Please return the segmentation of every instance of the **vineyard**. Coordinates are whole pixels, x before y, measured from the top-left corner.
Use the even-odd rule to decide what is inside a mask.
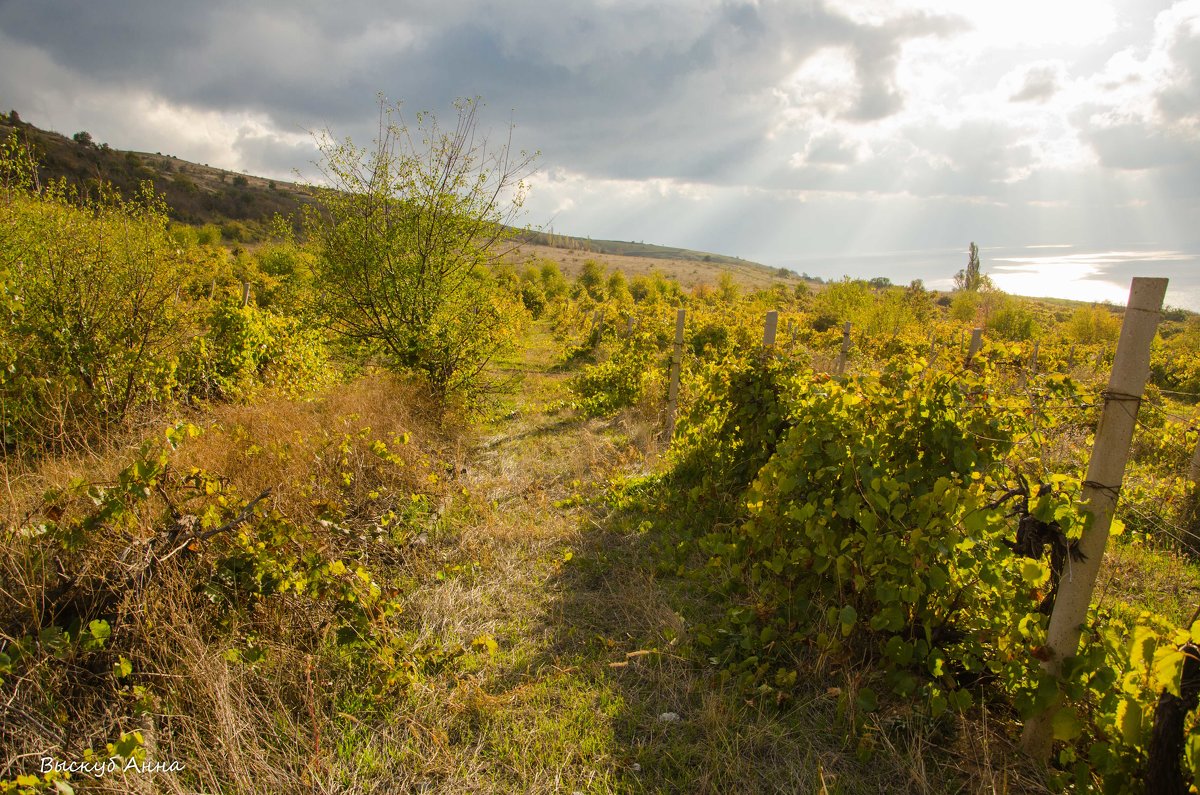
[[[785,791],[1185,791],[1200,773],[1200,566],[1200,431],[1200,323],[1189,313],[1150,307],[1136,385],[1109,380],[1136,341],[1135,310],[1018,299],[977,283],[949,294],[849,279],[820,286],[791,282],[748,292],[731,277],[687,291],[661,272],[630,278],[591,259],[575,275],[509,247],[495,207],[419,201],[423,174],[411,174],[404,223],[391,224],[392,203],[355,204],[373,185],[354,170],[362,153],[331,148],[328,160],[346,183],[303,223],[278,223],[275,240],[253,249],[225,246],[213,231],[171,223],[158,197],[85,196],[63,184],[38,185],[30,156],[13,139],[0,161],[0,422],[4,451],[0,617],[0,792]],[[1127,416],[1133,436],[1111,450],[1097,432],[1101,417]],[[1082,625],[1059,612],[1096,567]],[[363,290],[358,264],[382,252],[397,265]],[[1125,472],[1115,483],[1096,479],[1094,457]],[[420,290],[403,280],[420,265]]]

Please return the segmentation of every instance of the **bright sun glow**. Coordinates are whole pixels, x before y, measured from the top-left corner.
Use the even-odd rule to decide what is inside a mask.
[[[1171,251],[1110,251],[1096,254],[1073,254],[1026,257],[996,258],[996,263],[989,275],[997,287],[1007,292],[1023,295],[1064,297],[1084,301],[1108,301],[1124,304],[1128,295],[1128,284],[1121,284],[1107,271],[1114,266],[1140,262],[1181,262],[1190,259],[1187,255]]]

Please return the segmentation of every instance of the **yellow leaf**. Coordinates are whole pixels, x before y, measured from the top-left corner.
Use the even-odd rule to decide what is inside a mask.
[[[498,644],[492,636],[484,634],[479,636],[473,640],[472,645],[473,647],[486,649],[489,655],[494,655],[498,650]]]
[[[1032,586],[1038,586],[1048,581],[1050,577],[1050,572],[1049,568],[1040,562],[1035,560],[1026,560],[1022,562],[1020,572],[1022,579]]]

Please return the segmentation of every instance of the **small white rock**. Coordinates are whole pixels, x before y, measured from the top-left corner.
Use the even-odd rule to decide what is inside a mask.
[[[664,712],[658,716],[659,721],[671,723],[678,722],[682,719],[680,717],[677,713],[671,712]]]
[[[631,768],[632,772],[640,772],[641,768],[640,764],[635,762],[636,763],[632,763]]]

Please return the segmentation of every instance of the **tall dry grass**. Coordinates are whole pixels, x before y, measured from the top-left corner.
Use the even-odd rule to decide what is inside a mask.
[[[90,751],[104,758],[107,744],[140,732],[144,760],[185,764],[184,771],[73,778],[89,792],[355,792],[373,786],[359,771],[361,761],[343,740],[345,726],[373,720],[374,702],[393,687],[378,659],[379,647],[404,648],[399,626],[376,608],[364,608],[366,627],[346,622],[358,566],[387,600],[403,592],[407,568],[421,566],[426,549],[416,541],[436,526],[449,498],[463,444],[420,390],[390,377],[370,376],[304,401],[270,397],[250,406],[219,406],[197,422],[202,432],[172,452],[165,469],[121,502],[129,509],[112,521],[95,521],[97,492],[78,485],[79,480],[118,492],[136,454],[127,446],[42,462],[6,478],[0,558],[0,649],[11,661],[0,685],[0,782],[37,771],[41,757],[80,761]],[[261,537],[267,562],[288,561],[323,579],[308,592],[254,589],[226,599],[228,572],[257,552],[252,539]],[[358,646],[339,642],[345,629],[373,634],[369,665]],[[228,528],[201,540],[198,531],[207,515]],[[106,621],[112,635],[98,642],[87,630],[92,621]],[[268,495],[247,512],[244,505],[262,493]]]

